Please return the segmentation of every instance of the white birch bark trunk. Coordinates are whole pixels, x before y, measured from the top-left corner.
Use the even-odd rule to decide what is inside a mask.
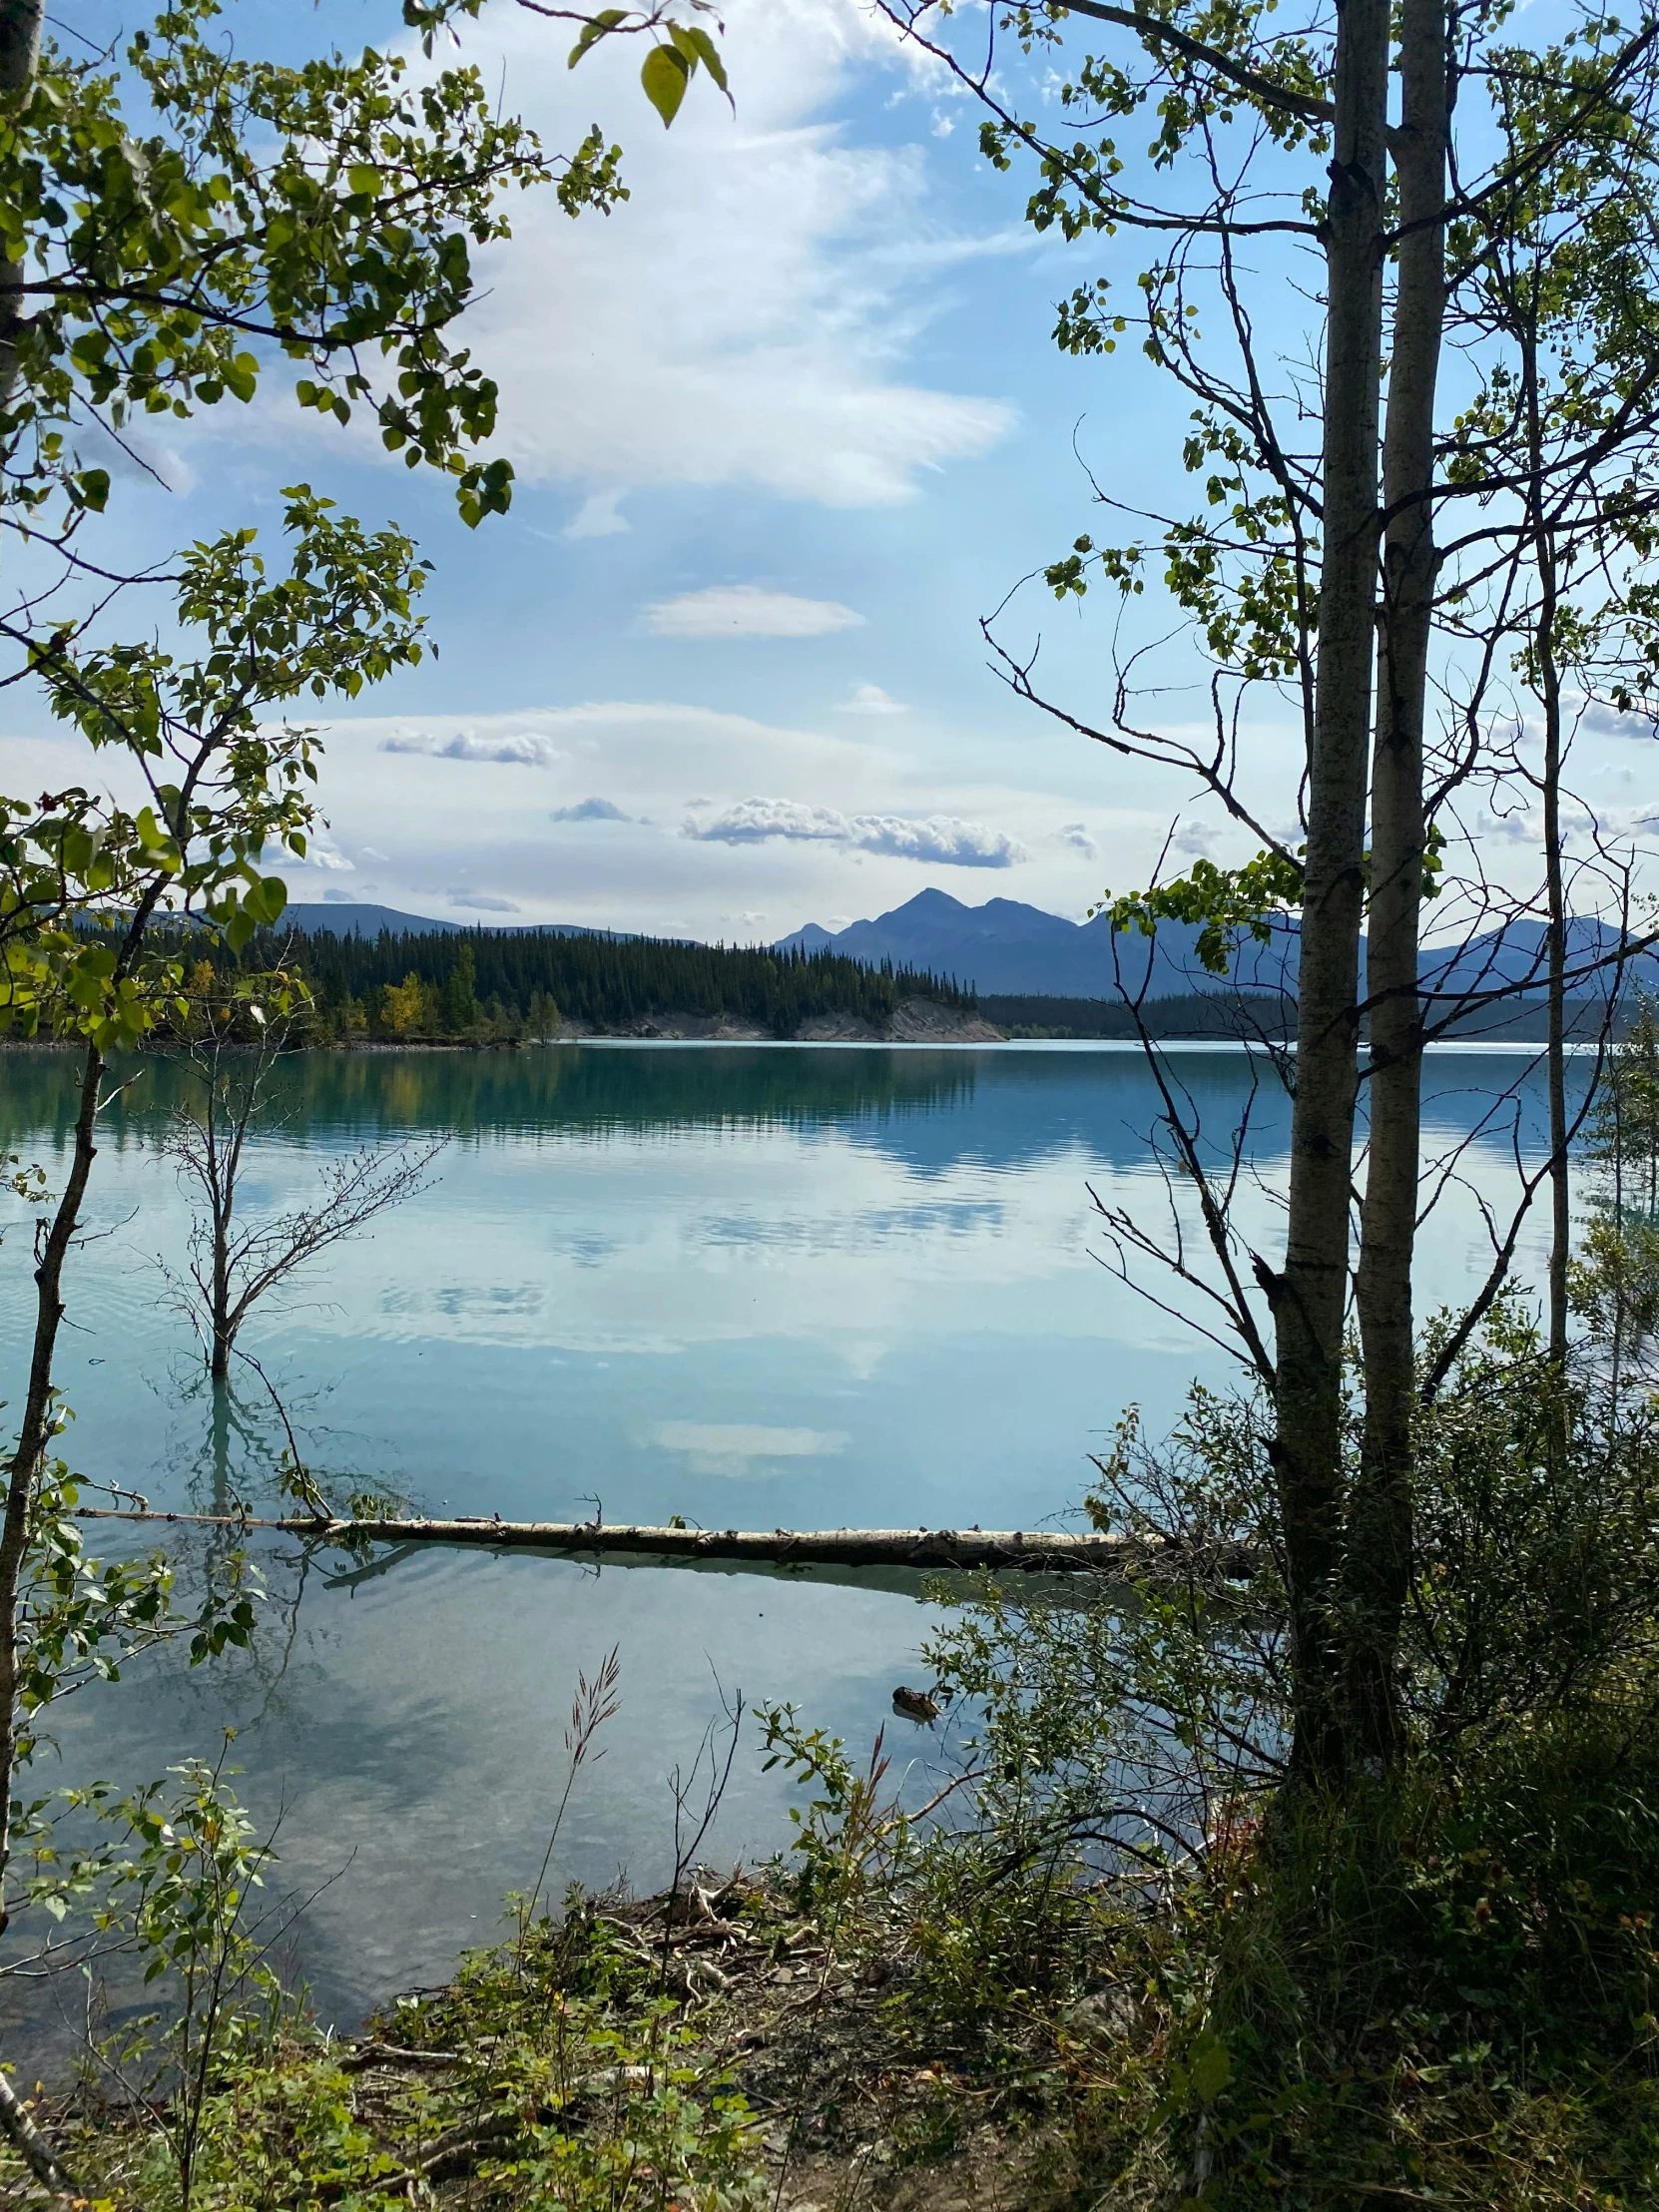
[[[1342,1356],[1349,1273],[1351,1168],[1357,1076],[1358,975],[1378,565],[1378,471],[1389,8],[1386,0],[1340,0],[1335,66],[1335,141],[1326,229],[1328,302],[1323,470],[1323,539],[1315,725],[1309,760],[1307,874],[1302,922],[1298,1033],[1286,1264],[1271,1288],[1276,1334],[1276,1462],[1290,1586],[1292,1661],[1296,1715],[1294,1770],[1308,1779],[1334,1773],[1342,1764],[1338,1598],[1342,1500]]]
[[[1383,454],[1383,593],[1373,770],[1367,995],[1371,1008],[1370,1135],[1357,1290],[1364,1370],[1365,1419],[1361,1466],[1350,1504],[1346,1539],[1347,1717],[1353,1755],[1388,1763],[1401,1747],[1395,1658],[1412,1557],[1412,1425],[1415,1395],[1412,1273],[1418,1182],[1422,1034],[1418,976],[1425,829],[1423,806],[1424,704],[1436,571],[1431,502],[1435,394],[1445,305],[1444,217],[1448,99],[1445,0],[1403,0],[1400,16],[1401,121],[1393,140],[1400,230]]]

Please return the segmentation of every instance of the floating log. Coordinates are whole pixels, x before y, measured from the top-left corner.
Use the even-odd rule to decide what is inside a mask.
[[[711,1530],[678,1526],[508,1521],[498,1518],[398,1519],[268,1518],[79,1507],[75,1517],[160,1525],[189,1525],[273,1531],[350,1550],[377,1543],[447,1545],[589,1557],[644,1555],[689,1561],[722,1560],[771,1565],[900,1566],[914,1569],[1084,1572],[1119,1580],[1196,1571],[1225,1580],[1246,1580],[1256,1571],[1256,1554],[1243,1545],[1206,1546],[1202,1559],[1183,1547],[1115,1534],[965,1529]]]

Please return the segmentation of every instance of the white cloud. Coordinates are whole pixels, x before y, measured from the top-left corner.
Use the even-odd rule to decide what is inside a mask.
[[[1076,822],[1062,826],[1059,833],[1060,841],[1091,859],[1097,855],[1097,847],[1093,838],[1089,833],[1085,822]]]
[[[624,172],[632,197],[608,216],[569,221],[546,190],[513,202],[514,239],[479,256],[480,301],[468,318],[467,344],[501,388],[500,429],[490,448],[510,455],[522,481],[582,484],[600,496],[576,517],[573,536],[616,528],[615,487],[746,484],[839,509],[891,504],[912,496],[923,473],[985,451],[1010,431],[1016,413],[999,395],[934,389],[905,375],[905,356],[939,302],[930,277],[968,257],[1029,250],[1014,230],[968,239],[942,229],[921,145],[857,143],[839,124],[825,123],[856,80],[880,70],[901,90],[928,81],[926,60],[855,0],[732,0],[722,42],[739,104],[736,119],[704,77],[695,84],[671,134],[655,128],[639,92],[637,45],[621,40],[569,73],[561,27],[503,8],[462,29],[462,52],[553,147],[574,147],[597,116],[625,142]]]
[[[891,857],[963,866],[1006,867],[1029,857],[1025,850],[1005,835],[977,824],[940,816],[917,819],[881,814],[847,815],[833,809],[785,800],[758,798],[737,803],[709,822],[684,824],[682,834],[695,840],[735,845],[756,844],[775,838],[825,844]]]
[[[837,705],[837,712],[861,716],[885,716],[902,714],[910,711],[904,704],[893,699],[880,686],[870,683],[855,684],[850,697]]]
[[[1659,808],[1650,802],[1626,806],[1590,808],[1577,799],[1565,797],[1560,808],[1560,827],[1570,845],[1592,832],[1600,839],[1613,841],[1638,840],[1659,824]],[[1489,801],[1485,810],[1473,820],[1474,839],[1477,846],[1506,843],[1534,853],[1543,845],[1542,811],[1517,802],[1494,812]]]
[[[711,587],[647,605],[644,611],[646,626],[654,635],[687,639],[748,637],[801,638],[821,636],[863,624],[863,617],[836,602],[808,599],[751,585]]]
[[[431,758],[506,765],[546,767],[567,757],[542,736],[523,732],[481,736],[469,728],[445,736],[413,730],[395,732],[381,741],[380,750],[385,753],[419,755]]]
[[[613,489],[590,495],[563,533],[564,538],[574,541],[629,533],[630,525],[618,510],[620,500],[625,494],[621,491]]]
[[[354,862],[330,843],[313,837],[308,844],[305,865],[328,872],[354,872]]]
[[[552,811],[550,818],[555,824],[570,824],[594,822],[629,823],[635,819],[624,812],[607,799],[593,797]]]
[[[688,1453],[691,1472],[740,1477],[765,1470],[754,1467],[754,1461],[782,1458],[830,1456],[841,1452],[849,1440],[845,1433],[817,1431],[801,1427],[770,1427],[751,1424],[674,1421],[657,1424],[654,1439],[663,1449]]]
[[[449,890],[448,902],[451,906],[485,912],[517,913],[521,910],[518,904],[510,898],[476,891],[467,886]]]
[[[333,842],[357,862],[358,875],[311,873],[292,895],[317,898],[325,884],[347,884],[402,911],[443,914],[452,891],[468,888],[512,899],[524,920],[571,921],[700,938],[776,935],[802,920],[882,912],[931,880],[973,901],[1008,885],[1018,858],[1020,895],[1053,912],[1078,912],[1106,879],[1127,881],[1164,834],[1164,818],[1109,805],[1071,785],[1026,785],[976,776],[959,740],[942,766],[888,741],[922,719],[852,719],[824,712],[807,728],[681,702],[599,698],[578,704],[436,714],[348,715],[325,727],[324,789]],[[7,737],[24,779],[54,790],[73,782],[79,765],[69,740]],[[551,814],[600,796],[633,823],[554,825]],[[1056,827],[1086,817],[1101,851],[1091,860],[1056,838]],[[686,822],[722,830],[714,837],[681,835]],[[753,927],[727,918],[750,910],[769,917]],[[758,814],[756,795],[787,795]],[[537,740],[502,753],[503,740]],[[365,844],[388,857],[370,863]]]
[[[1580,727],[1591,734],[1626,739],[1653,740],[1659,732],[1654,715],[1638,710],[1622,714],[1610,706],[1591,702],[1582,711]]]
[[[180,452],[141,417],[128,423],[118,437],[95,418],[83,418],[76,428],[77,456],[82,465],[102,465],[118,481],[155,486],[182,497],[195,489],[200,479],[197,472]]]

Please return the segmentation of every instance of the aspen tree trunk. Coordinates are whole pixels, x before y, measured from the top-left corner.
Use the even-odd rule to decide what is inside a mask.
[[[18,1736],[19,1604],[35,1483],[50,1435],[53,1359],[62,1316],[61,1277],[94,1154],[92,1135],[103,1071],[101,1056],[88,1045],[70,1177],[50,1226],[37,1275],[37,1316],[28,1388],[16,1446],[7,1471],[3,1519],[0,1523],[0,1934],[7,1926],[6,1887]],[[44,0],[0,0],[0,100],[24,94],[37,70]],[[76,2185],[4,2076],[0,2076],[0,2125],[40,2182],[61,2196],[73,2193]],[[19,287],[26,273],[21,264],[0,259],[0,411],[10,409],[18,381],[18,341],[26,316]],[[0,454],[11,450],[13,434],[0,432]]]
[[[36,1272],[37,1308],[29,1376],[18,1439],[8,1470],[3,1522],[0,1526],[0,1933],[6,1925],[5,1889],[14,1776],[19,1730],[19,1604],[35,1487],[52,1433],[54,1354],[64,1313],[62,1270],[77,1228],[96,1151],[95,1126],[105,1062],[91,1043],[86,1047],[69,1174],[50,1224]]]
[[[1555,543],[1544,509],[1541,390],[1535,325],[1523,337],[1522,366],[1526,395],[1532,536],[1538,583],[1538,607],[1533,636],[1535,681],[1544,719],[1543,806],[1547,911],[1547,1086],[1550,1142],[1551,1238],[1548,1271],[1548,1348],[1554,1390],[1549,1431],[1558,1466],[1565,1453],[1563,1375],[1568,1349],[1567,1277],[1570,1240],[1570,1171],[1564,1073],[1566,928],[1560,819],[1562,731],[1561,683],[1554,636],[1560,598]]]
[[[1357,1000],[1376,594],[1383,202],[1389,18],[1388,0],[1340,0],[1335,65],[1335,142],[1325,236],[1328,287],[1321,584],[1315,722],[1308,764],[1308,841],[1301,943],[1300,999],[1286,1265],[1271,1287],[1276,1331],[1276,1465],[1288,1570],[1295,1721],[1294,1771],[1308,1779],[1342,1771],[1336,1576],[1340,1558],[1342,1351],[1348,1285],[1351,1166],[1357,1066]]]
[[[1431,503],[1435,393],[1444,313],[1444,217],[1448,98],[1445,0],[1403,0],[1400,16],[1401,123],[1393,142],[1400,230],[1383,454],[1383,598],[1373,767],[1367,996],[1371,1004],[1370,1144],[1356,1293],[1363,1352],[1365,1420],[1360,1473],[1349,1505],[1345,1561],[1347,1658],[1346,1717],[1352,1753],[1365,1761],[1390,1762],[1401,1747],[1395,1661],[1412,1546],[1412,1422],[1415,1394],[1412,1271],[1418,1180],[1422,1026],[1418,991],[1419,921],[1424,859],[1423,745],[1425,686],[1436,572]]]

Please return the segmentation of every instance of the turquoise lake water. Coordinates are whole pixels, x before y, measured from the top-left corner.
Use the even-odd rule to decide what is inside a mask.
[[[1224,1354],[1116,1280],[1090,1194],[1150,1218],[1168,1202],[1148,1141],[1158,1097],[1133,1051],[1066,1045],[942,1049],[590,1045],[525,1052],[316,1055],[294,1061],[244,1187],[248,1212],[303,1203],[324,1158],[371,1143],[447,1138],[431,1188],[257,1311],[243,1338],[284,1397],[308,1463],[331,1496],[387,1485],[434,1513],[631,1520],[760,1526],[1063,1525],[1115,1420],[1131,1402],[1167,1426],[1192,1377],[1227,1378]],[[264,1553],[272,1594],[257,1651],[194,1674],[169,1653],[64,1708],[61,1777],[135,1783],[216,1744],[233,1721],[242,1794],[276,1835],[282,1890],[313,1898],[290,1942],[324,2012],[349,2019],[387,1990],[441,1977],[456,1948],[491,1935],[503,1893],[533,1881],[563,1775],[562,1735],[577,1674],[619,1647],[623,1706],[566,1817],[554,1878],[654,1884],[672,1863],[672,1771],[687,1772],[721,1703],[789,1700],[861,1748],[884,1722],[919,1791],[942,1747],[891,1719],[890,1688],[915,1679],[929,1614],[903,1578],[761,1575],[424,1552],[360,1573],[278,1544]],[[218,1423],[187,1321],[169,1297],[165,1267],[181,1265],[190,1211],[157,1141],[185,1076],[151,1064],[105,1114],[86,1244],[72,1262],[61,1364],[72,1464],[180,1510],[242,1497],[269,1511],[276,1429],[252,1375]],[[1522,1058],[1486,1050],[1432,1058],[1424,1157],[1457,1161],[1425,1234],[1424,1282],[1452,1303],[1485,1272],[1479,1199],[1508,1203],[1516,1159],[1539,1152],[1542,1095]],[[1289,1112],[1267,1062],[1241,1051],[1189,1049],[1170,1059],[1212,1146],[1248,1126],[1241,1216],[1272,1252]],[[0,1057],[0,1148],[55,1169],[72,1112],[72,1064],[60,1054]],[[785,1794],[748,1731],[707,1857],[732,1861],[783,1841]],[[19,1395],[31,1318],[28,1232],[15,1226],[0,1250],[0,1396]],[[1539,1276],[1543,1220],[1521,1244],[1521,1272]]]

